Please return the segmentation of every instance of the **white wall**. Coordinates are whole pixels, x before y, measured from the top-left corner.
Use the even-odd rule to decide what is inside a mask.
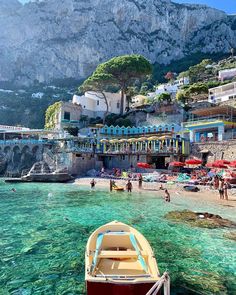
[[[88,115],[91,116],[96,115],[96,114],[100,116],[106,112],[106,104],[104,99],[102,95],[98,93],[92,92],[84,92],[86,93],[82,96],[73,95],[73,102],[74,104],[78,104],[82,105],[83,113]],[[120,105],[121,97],[120,93],[111,93],[105,92],[106,97],[108,102],[108,112],[111,113],[119,114],[120,112]],[[126,105],[126,101],[124,105],[124,111],[125,109]]]

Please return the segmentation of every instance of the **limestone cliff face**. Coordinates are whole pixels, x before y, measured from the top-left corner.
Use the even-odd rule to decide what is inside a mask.
[[[22,6],[17,0],[0,0],[0,81],[13,81],[19,84],[28,85],[34,81],[45,82],[52,79],[71,78],[84,78],[93,71],[97,64],[117,55],[136,53],[142,54],[152,62],[167,63],[191,53],[199,51],[212,53],[217,52],[227,52],[231,46],[236,47],[236,17],[228,16],[223,12],[205,6],[195,5],[182,5],[174,3],[168,0],[43,0],[30,3]]]

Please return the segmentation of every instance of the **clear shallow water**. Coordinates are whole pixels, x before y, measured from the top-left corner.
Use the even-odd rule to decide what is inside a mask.
[[[165,220],[164,215],[169,211],[187,209],[211,212],[232,220],[236,219],[235,208],[209,203],[207,207],[203,202],[195,201],[188,202],[179,195],[175,195],[171,203],[166,204],[157,192],[148,192],[144,195],[137,193],[130,195],[126,193],[110,193],[103,191],[90,192],[85,188],[70,184],[15,184],[16,193],[11,191],[12,186],[0,181],[0,294],[28,295],[43,294],[55,294],[59,295],[85,294],[84,283],[84,251],[87,240],[91,232],[99,226],[113,220],[118,220],[130,224],[142,232],[147,238],[153,247],[161,273],[167,269],[170,271],[172,283],[172,294],[236,294],[236,245],[235,241],[223,238],[225,234],[233,231],[229,229],[219,229],[215,230],[197,228],[193,228],[185,224],[178,224]]]

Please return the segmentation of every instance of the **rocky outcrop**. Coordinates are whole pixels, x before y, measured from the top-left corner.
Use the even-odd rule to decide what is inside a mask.
[[[212,53],[219,52],[228,52],[231,46],[236,47],[236,17],[228,16],[223,12],[209,7],[198,5],[185,5],[173,3],[169,0],[85,0],[43,0],[22,5],[16,0],[0,0],[0,81],[12,81],[21,85],[29,85],[35,81],[46,82],[53,79],[70,78],[84,78],[93,71],[97,64],[117,55],[136,53],[144,55],[152,62],[157,62],[166,64],[171,61],[199,51]]]
[[[212,229],[217,228],[225,228],[223,227],[230,228],[236,228],[236,223],[231,221],[227,219],[222,218],[221,216],[206,212],[203,213],[199,212],[195,212],[188,210],[185,210],[181,211],[174,211],[168,212],[164,217],[172,221],[179,222],[183,222],[195,227],[208,228]]]

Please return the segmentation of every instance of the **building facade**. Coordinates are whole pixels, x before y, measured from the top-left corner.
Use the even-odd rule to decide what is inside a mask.
[[[224,102],[230,100],[236,100],[236,82],[232,82],[224,85],[209,89],[208,101],[211,103],[219,103]]]
[[[154,168],[165,169],[170,161],[175,160],[181,160],[187,157],[190,153],[190,147],[189,140],[181,136],[181,126],[174,124],[169,125],[134,127],[104,126],[100,130],[96,138],[80,138],[78,144],[78,150],[81,153],[88,153],[95,154],[99,162],[102,162],[106,168],[114,168],[114,167],[127,169],[132,166],[135,168],[138,162],[144,162],[153,165]]]
[[[228,106],[218,106],[214,107],[201,109],[198,109],[191,112],[190,119],[182,125],[189,131],[190,142],[203,142],[201,143],[212,141],[219,141],[228,140],[236,138],[236,109],[232,107]]]
[[[80,125],[80,119],[82,114],[82,110],[81,106],[74,104],[70,102],[61,102],[60,108],[59,109],[55,117],[55,129],[57,130],[61,130],[66,128],[67,127],[79,127]]]
[[[218,79],[223,82],[224,81],[228,79],[232,79],[232,78],[236,77],[236,68],[232,68],[234,69],[230,69],[220,70],[218,74]]]
[[[103,118],[107,110],[107,108],[104,97],[101,93],[94,92],[90,91],[92,92],[87,92],[82,96],[74,95],[73,98],[73,104],[81,106],[83,111],[83,115],[87,115],[88,117],[93,118],[99,117]],[[119,93],[114,93],[104,92],[105,95],[108,103],[108,113],[120,114],[121,98],[121,94]],[[124,107],[123,111],[125,111],[126,105],[126,97],[125,99]]]

